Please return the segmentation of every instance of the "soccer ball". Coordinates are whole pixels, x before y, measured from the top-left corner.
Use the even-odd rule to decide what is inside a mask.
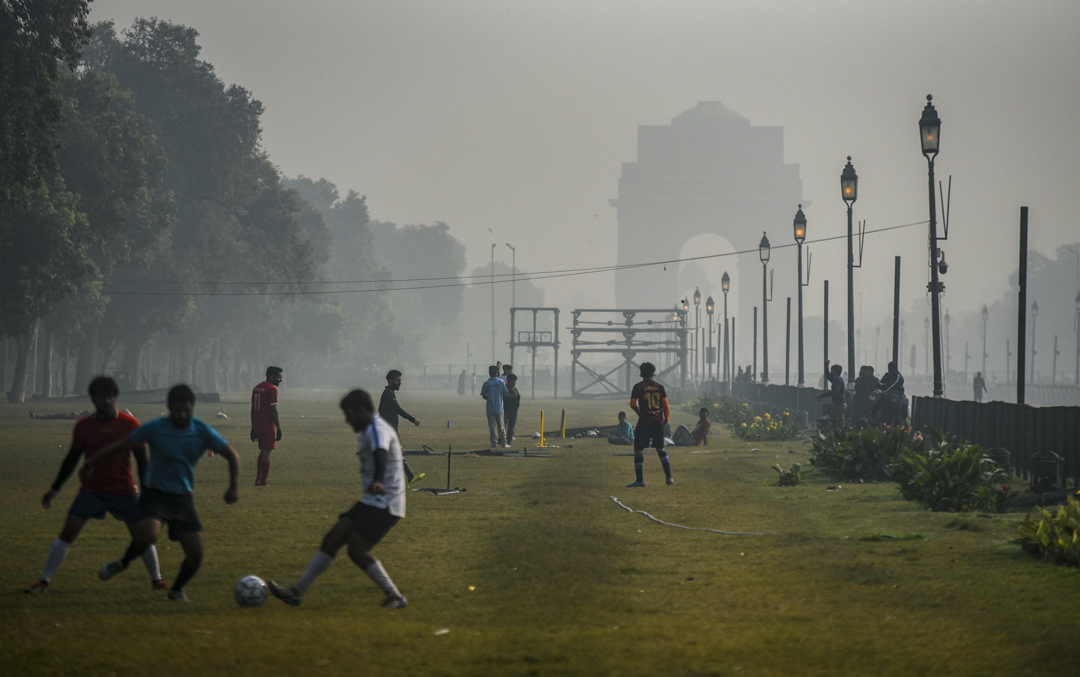
[[[265,583],[260,577],[254,575],[250,575],[242,578],[238,581],[234,589],[234,596],[237,603],[242,607],[259,607],[263,605],[267,599],[268,595],[268,589]]]

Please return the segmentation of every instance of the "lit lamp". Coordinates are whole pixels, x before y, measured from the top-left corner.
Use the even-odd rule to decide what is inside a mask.
[[[842,197],[847,206],[847,300],[848,304],[847,323],[848,367],[847,371],[849,383],[855,373],[855,342],[853,272],[854,266],[853,231],[853,205],[857,198],[858,177],[851,163],[851,157],[848,155],[848,161],[842,172],[841,179]]]
[[[762,317],[762,351],[763,362],[762,383],[769,383],[768,375],[769,371],[768,362],[767,302],[769,302],[767,284],[767,267],[771,254],[771,247],[767,236],[763,231],[763,236],[759,244],[759,257],[763,265],[763,294]]]
[[[933,396],[937,398],[943,397],[944,393],[941,366],[940,333],[940,295],[944,288],[939,279],[939,269],[938,265],[939,251],[937,243],[934,173],[934,162],[939,150],[939,141],[941,122],[932,103],[932,96],[927,94],[927,102],[919,122],[922,152],[928,163],[929,219],[929,262],[931,270],[931,280],[928,287],[931,297],[931,311],[933,334],[933,353],[934,377]]]
[[[802,265],[802,245],[805,240],[807,222],[800,204],[793,222],[794,238],[797,244],[798,262],[797,266],[798,276],[798,330],[798,348],[797,387],[803,387],[804,383],[803,322],[803,301],[802,288],[809,283],[803,284]]]

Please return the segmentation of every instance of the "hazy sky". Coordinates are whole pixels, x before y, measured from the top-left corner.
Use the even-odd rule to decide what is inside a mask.
[[[1003,0],[753,1],[480,0],[472,1],[96,0],[91,20],[112,19],[123,29],[137,16],[155,16],[197,28],[204,55],[225,82],[243,85],[265,104],[264,145],[285,174],[322,177],[367,195],[373,218],[407,224],[445,221],[468,249],[470,267],[487,263],[493,241],[498,259],[510,263],[506,241],[516,245],[518,267],[526,271],[615,264],[617,184],[623,162],[636,160],[637,125],[664,124],[702,100],[719,100],[758,126],[783,126],[786,162],[800,165],[810,240],[845,232],[846,208],[839,195],[839,175],[849,154],[861,180],[854,214],[872,229],[927,219],[926,163],[920,152],[917,123],[929,92],[943,122],[937,177],[954,182],[944,306],[976,309],[1007,292],[1007,274],[1016,267],[1019,206],[1031,208],[1031,248],[1050,254],[1063,243],[1080,241],[1080,79],[1080,1]],[[855,274],[865,294],[868,323],[891,310],[892,256],[904,256],[904,306],[912,310],[925,303],[926,229],[918,226],[866,238],[866,266]],[[546,281],[547,303],[564,308],[612,306],[613,275]],[[825,276],[834,281],[834,314],[842,307],[844,243],[814,244],[814,293]],[[776,280],[778,297],[794,294],[794,271],[780,270]],[[791,223],[777,223],[773,246],[790,241]],[[820,294],[807,293],[807,314],[820,313]]]

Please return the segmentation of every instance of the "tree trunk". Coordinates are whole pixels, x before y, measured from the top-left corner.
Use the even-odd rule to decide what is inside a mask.
[[[219,372],[220,354],[220,340],[214,340],[212,349],[211,349],[206,361],[206,392],[220,392]]]
[[[182,340],[179,349],[180,354],[179,358],[179,370],[177,383],[191,383],[192,359],[192,348],[188,342]]]
[[[16,352],[11,389],[8,393],[8,401],[12,403],[20,403],[25,401],[26,389],[33,339],[33,334],[29,333],[16,339]]]
[[[139,385],[139,377],[144,349],[148,341],[141,336],[133,336],[125,341],[123,358],[121,364],[121,372],[126,374],[128,379],[126,387],[133,390],[138,389]]]
[[[70,349],[70,340],[65,340],[63,346],[63,353],[61,359],[61,370],[60,374],[61,388],[60,396],[66,396],[70,391],[68,387],[68,364]]]
[[[97,349],[100,321],[94,321],[88,327],[78,346],[78,356],[73,383],[73,391],[87,387],[92,377]]]
[[[53,362],[54,332],[45,324],[45,337],[43,351],[43,356],[41,361],[42,375],[42,398],[47,399],[52,396],[53,384]]]

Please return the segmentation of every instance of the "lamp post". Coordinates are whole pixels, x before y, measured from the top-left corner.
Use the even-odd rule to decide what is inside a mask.
[[[496,340],[495,319],[495,298],[494,275],[494,252],[496,248],[496,244],[492,242],[491,249],[491,318],[492,340],[492,349],[491,364],[494,365],[496,361],[495,355],[496,353],[495,344]]]
[[[713,316],[715,308],[714,301],[710,294],[706,302],[706,307],[708,318],[708,346],[707,351],[708,375],[708,379],[712,381],[713,375],[713,366],[716,361],[713,355],[712,335],[713,333]]]
[[[730,393],[731,378],[729,350],[728,325],[728,306],[727,301],[730,288],[730,279],[729,274],[725,271],[722,277],[722,289],[724,296],[724,334],[723,338],[724,366],[724,380],[728,383],[729,395]],[[1078,312],[1080,312],[1080,296],[1078,296]]]
[[[986,376],[986,361],[988,356],[986,348],[987,330],[987,325],[989,313],[986,305],[984,304],[981,311],[982,323],[982,340],[983,344],[982,353],[982,372],[984,379]]]
[[[806,219],[800,204],[793,221],[794,237],[797,244],[798,263],[797,267],[798,277],[798,324],[797,335],[798,340],[797,387],[804,387],[804,362],[803,305],[803,287],[809,285],[809,280],[804,285],[802,270],[802,245],[805,240],[807,223]]]
[[[695,308],[694,353],[694,372],[695,378],[700,378],[702,372],[699,370],[700,354],[700,308],[701,294],[699,288],[696,287],[693,297]]]
[[[932,103],[932,96],[927,94],[927,102],[919,122],[922,152],[927,159],[928,166],[929,214],[929,263],[931,271],[931,280],[927,287],[931,297],[931,311],[932,315],[934,375],[933,396],[939,398],[944,396],[941,366],[940,329],[940,295],[944,288],[938,277],[939,269],[939,250],[937,245],[934,173],[934,162],[939,150],[939,139],[941,122]]]
[[[1033,302],[1031,310],[1032,326],[1031,333],[1032,341],[1031,358],[1030,381],[1032,385],[1034,385],[1035,379],[1035,357],[1037,353],[1035,341],[1035,334],[1036,322],[1039,311],[1037,300]]]
[[[506,245],[512,252],[512,307],[516,307],[516,248],[507,242]]]
[[[686,329],[686,324],[688,324],[688,318],[689,302],[685,297],[681,302],[683,310],[684,323],[683,328],[685,332]],[[689,359],[692,354],[692,347],[688,355],[684,356],[684,360]],[[691,370],[691,379],[693,379],[692,362],[689,366]]]
[[[842,172],[841,179],[842,197],[847,206],[847,298],[848,306],[847,329],[848,361],[847,378],[851,384],[855,371],[855,342],[853,272],[854,268],[853,239],[853,205],[857,198],[857,189],[858,177],[851,163],[851,157],[848,155],[848,161]]]
[[[759,257],[763,265],[763,293],[762,316],[762,359],[763,365],[762,378],[761,383],[769,383],[767,310],[767,305],[769,298],[767,284],[767,266],[771,253],[771,247],[767,236],[763,231],[763,236],[759,244]]]

